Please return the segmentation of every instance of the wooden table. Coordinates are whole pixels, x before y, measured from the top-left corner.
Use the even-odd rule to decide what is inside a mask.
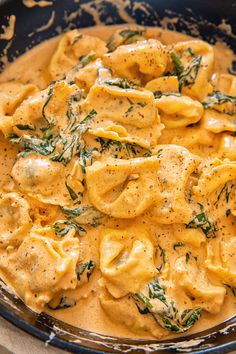
[[[45,346],[45,344],[39,340],[24,332],[0,317],[0,354],[10,354],[14,353],[15,354],[65,354],[66,352],[51,346]]]

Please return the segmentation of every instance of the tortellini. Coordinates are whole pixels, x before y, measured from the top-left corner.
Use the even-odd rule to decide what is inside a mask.
[[[147,158],[138,158],[125,161],[117,159],[104,162],[97,162],[86,169],[86,180],[90,201],[94,206],[103,212],[114,217],[125,218],[131,218],[139,215],[148,210],[147,215],[153,219],[165,224],[190,221],[192,214],[192,210],[185,197],[185,190],[188,179],[190,175],[196,168],[199,163],[197,156],[191,154],[184,148],[172,145],[161,145],[157,147],[161,158],[154,156]],[[176,180],[180,182],[176,186]]]
[[[207,94],[212,91],[212,86],[210,83],[211,76],[213,72],[214,58],[214,54],[212,46],[211,46],[205,42],[198,40],[189,40],[191,41],[180,42],[174,45],[173,49],[180,57],[185,69],[184,74],[182,88],[181,90],[182,94],[186,95],[199,100],[203,100]]]
[[[221,138],[220,137],[220,141],[218,149],[218,155],[223,158],[228,158],[232,160],[236,160],[236,137],[227,134],[223,134]]]
[[[72,104],[76,106],[75,111],[79,112],[79,109],[77,101],[74,97],[80,97],[79,88],[75,85],[70,85],[63,81],[58,81],[50,86],[49,88],[37,93],[23,102],[16,110],[13,116],[13,122],[14,130],[19,136],[24,134],[27,130],[27,133],[35,134],[37,129],[44,128],[49,124],[63,131],[68,127],[68,111],[71,107]]]
[[[159,165],[159,161],[156,156],[145,158],[139,158],[127,160],[116,159],[105,162],[95,162],[91,167],[87,167],[86,172],[86,182],[88,190],[90,202],[98,209],[104,213],[119,218],[132,218],[138,216],[155,203],[154,202],[160,198],[158,185],[157,172]]]
[[[12,82],[8,83],[0,83],[0,98],[1,102],[0,107],[0,129],[6,137],[10,133],[12,125],[12,116],[19,105],[26,99],[30,96],[34,95],[38,90],[36,86],[31,84],[24,85],[20,83],[16,82]]]
[[[114,52],[103,55],[103,61],[104,65],[112,69],[116,75],[127,78],[132,81],[140,82],[140,76],[144,81],[148,81],[154,78],[161,76],[164,72],[167,66],[168,56],[166,47],[161,44],[158,40],[152,39],[142,41],[132,44],[119,46]]]
[[[5,248],[9,247],[9,246],[13,248],[19,246],[26,236],[28,232],[32,226],[32,221],[30,217],[30,207],[27,201],[19,194],[14,192],[8,193],[1,192],[0,195],[0,248]]]
[[[4,278],[11,284],[18,295],[26,304],[37,312],[41,312],[49,301],[61,290],[74,289],[77,285],[76,264],[79,257],[79,240],[73,236],[74,231],[71,231],[69,235],[61,240],[56,240],[53,232],[51,228],[34,229],[27,238],[26,237],[18,249],[16,253],[13,253],[8,257],[3,256],[3,259],[0,265],[0,270],[3,274]]]
[[[34,198],[41,202],[56,205],[71,205],[71,198],[67,187],[69,186],[78,193],[83,191],[82,178],[83,180],[81,169],[77,162],[73,162],[66,167],[58,162],[51,161],[48,157],[35,154],[30,154],[26,157],[22,157],[17,160],[12,170],[12,176],[14,180],[21,192],[25,193],[29,196]]]
[[[178,284],[178,286],[182,287],[187,293],[194,297],[193,302],[195,306],[199,306],[209,312],[214,314],[218,313],[221,309],[224,299],[226,293],[226,289],[222,286],[217,286],[210,283],[205,273],[204,269],[199,268],[194,259],[190,261],[186,264],[185,256],[178,259],[175,263],[175,280]]]
[[[199,178],[197,186],[193,186],[193,190],[196,195],[204,196],[209,194],[215,190],[229,181],[236,179],[236,162],[226,161],[222,161],[218,159],[214,159],[216,160],[209,161],[207,165],[203,169],[203,171]]]
[[[82,111],[85,111],[85,115],[89,114],[92,105],[97,114],[89,124],[89,132],[94,135],[120,141],[135,143],[145,147],[149,147],[156,144],[158,139],[160,136],[163,126],[160,122],[157,108],[156,108],[153,94],[146,90],[142,89],[125,89],[107,84],[96,84],[91,89],[86,99],[81,105]]]
[[[100,267],[102,274],[102,282],[113,297],[118,298],[122,297],[130,293],[136,293],[157,274],[157,270],[154,264],[154,249],[152,241],[146,230],[139,227],[137,228],[133,227],[123,230],[103,229],[100,236],[101,240],[100,247]]]
[[[81,33],[77,30],[72,30],[64,34],[59,43],[56,51],[52,57],[50,62],[49,69],[49,73],[51,74],[52,80],[57,80],[63,78],[64,75],[77,64],[79,63],[82,58],[90,53],[96,58],[100,57],[107,52],[106,43],[99,38],[87,35]]]
[[[214,244],[208,244],[207,249],[207,257],[205,261],[205,266],[206,264],[207,269],[217,276],[217,277],[221,279],[224,284],[235,287],[236,285],[236,269],[235,264],[236,246],[236,242],[235,238],[231,238],[230,240],[217,242]]]
[[[175,145],[159,145],[157,149],[160,155],[160,166],[157,172],[162,200],[162,203],[157,203],[148,211],[147,216],[159,223],[167,224],[176,223],[188,223],[192,217],[192,209],[186,198],[186,194],[187,184],[190,176],[196,169],[200,161],[198,156],[192,154],[185,148]]]
[[[205,100],[204,104],[206,109],[203,117],[201,121],[201,126],[210,131],[214,133],[220,133],[225,131],[234,132],[236,131],[235,118],[236,120],[236,79],[232,75],[224,74],[221,75],[217,74],[213,76],[212,82],[214,90]]]
[[[165,127],[168,128],[184,127],[188,125],[197,123],[201,118],[203,114],[203,108],[201,104],[197,101],[190,98],[186,96],[177,96],[173,94],[168,95],[163,95],[159,98],[156,99],[156,104],[160,112],[161,122],[164,123]]]

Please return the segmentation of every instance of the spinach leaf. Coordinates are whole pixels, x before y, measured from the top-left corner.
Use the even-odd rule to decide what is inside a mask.
[[[200,228],[206,236],[208,238],[214,238],[218,235],[216,233],[218,230],[217,224],[209,218],[204,209],[204,207],[202,204],[198,203],[200,207],[200,213],[196,214],[193,219],[189,223],[184,226],[187,228]]]

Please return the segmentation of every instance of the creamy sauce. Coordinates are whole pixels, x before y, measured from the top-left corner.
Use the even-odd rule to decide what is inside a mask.
[[[94,332],[121,337],[144,338],[154,338],[150,333],[140,331],[136,333],[123,324],[122,321],[116,322],[104,311],[97,296],[100,286],[98,281],[100,277],[100,272],[96,272],[92,276],[93,281],[88,282],[76,290],[69,290],[64,292],[68,297],[72,296],[77,298],[77,305],[66,309],[54,311],[47,311],[53,316],[72,325]],[[41,90],[47,87],[51,81],[51,77],[48,71],[48,68],[51,58],[57,47],[60,37],[56,37],[41,44],[26,53],[7,66],[4,71],[0,76],[0,83],[15,81],[25,84],[32,84],[37,86]],[[222,310],[217,314],[211,314],[207,312],[203,312],[202,317],[188,333],[195,333],[211,327],[228,319],[236,314],[236,299],[229,290],[227,291]],[[1,135],[0,143],[1,171],[0,188],[7,184],[11,185],[12,181],[10,175],[18,150],[16,146],[11,144]],[[89,258],[99,262],[98,248],[99,246],[99,230],[95,228],[90,230],[87,234],[81,241],[81,253],[85,259]],[[226,73],[234,57],[230,49],[223,43],[217,43],[214,48],[215,58],[214,72]],[[160,40],[163,45],[170,45],[182,41],[188,40],[191,38],[183,34],[151,27],[147,29],[147,38],[154,38]],[[98,37],[105,41],[117,30],[118,26],[105,27],[100,26],[81,30],[82,33]],[[1,35],[1,39],[11,39],[14,32],[15,19],[11,16],[10,23],[10,27],[5,30],[5,34]],[[43,1],[23,0],[24,5],[28,7],[39,6],[48,6],[53,3],[49,1]],[[118,219],[114,221],[109,221],[109,227],[120,228],[129,226],[129,222]],[[168,239],[171,235],[170,229],[167,225],[163,226],[164,244],[166,248],[171,247]],[[162,236],[162,229],[156,229],[156,227],[150,224],[154,235]],[[228,227],[232,235],[235,231],[234,221],[232,221],[232,228]],[[205,250],[197,250],[203,260]],[[51,25],[55,14],[54,11],[47,25]],[[164,140],[171,136],[172,132],[167,131]],[[90,4],[80,6],[87,10]],[[142,223],[148,223],[144,216]],[[136,9],[142,4],[136,3]],[[139,227],[135,228],[139,233]],[[194,247],[190,249],[194,252]]]

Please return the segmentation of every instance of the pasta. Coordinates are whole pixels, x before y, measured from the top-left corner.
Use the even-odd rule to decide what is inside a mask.
[[[167,338],[208,328],[235,314],[234,299],[236,292],[235,239],[236,205],[236,78],[225,71],[215,72],[215,48],[201,40],[188,38],[180,41],[178,35],[173,32],[130,25],[102,29],[72,30],[53,40],[55,45],[53,55],[47,53],[47,42],[38,51],[47,57],[32,80],[10,80],[18,65],[18,58],[8,69],[11,75],[6,79],[7,70],[0,75],[0,144],[2,171],[0,190],[0,276],[28,307],[39,313],[46,312],[69,323],[91,331],[124,337],[147,338]],[[31,52],[24,55],[30,58]]]

